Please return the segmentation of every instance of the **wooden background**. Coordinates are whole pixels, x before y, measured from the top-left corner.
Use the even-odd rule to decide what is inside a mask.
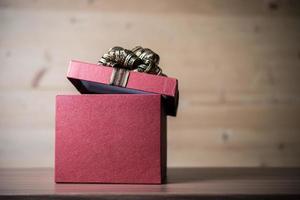
[[[0,167],[44,167],[53,166],[54,118],[55,94],[77,93],[65,77],[68,63],[70,59],[94,62],[110,47],[117,45],[129,48],[140,45],[153,49],[161,55],[161,65],[167,75],[179,78],[181,96],[178,117],[169,117],[168,131],[168,162],[170,166],[300,166],[300,5],[300,1],[214,0],[207,1],[185,0],[158,0],[146,1],[132,0],[128,1],[64,0],[57,1],[45,0],[0,0]]]

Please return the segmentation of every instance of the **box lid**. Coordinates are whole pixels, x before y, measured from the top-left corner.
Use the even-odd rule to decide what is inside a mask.
[[[72,60],[70,62],[67,77],[77,89],[80,93],[85,94],[108,94],[112,93],[117,94],[138,94],[153,93],[160,94],[164,97],[166,105],[166,110],[167,114],[172,116],[176,116],[178,104],[179,95],[178,86],[178,80],[174,78],[148,74],[139,72],[130,71],[127,83],[125,87],[114,86],[109,84],[113,72],[113,68],[95,64]]]

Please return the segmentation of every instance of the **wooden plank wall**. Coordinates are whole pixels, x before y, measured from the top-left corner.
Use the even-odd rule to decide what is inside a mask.
[[[77,93],[65,77],[68,63],[70,59],[94,62],[110,47],[117,45],[130,48],[138,44],[151,48],[161,54],[161,65],[166,73],[179,79],[181,96],[178,118],[169,117],[168,130],[168,162],[170,166],[300,166],[300,1],[216,0],[159,0],[147,1],[131,0],[127,1],[65,0],[56,1],[46,0],[0,0],[0,167],[12,167],[53,166],[54,116],[54,103],[56,94]]]

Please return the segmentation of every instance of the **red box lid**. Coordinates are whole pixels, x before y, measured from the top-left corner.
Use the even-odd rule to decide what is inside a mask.
[[[110,80],[113,70],[113,68],[100,65],[83,62],[72,60],[69,65],[67,77],[77,89],[80,93],[87,94],[105,94],[109,93],[122,94],[134,94],[153,93],[160,94],[164,97],[166,105],[166,113],[172,116],[176,116],[178,104],[179,97],[178,84],[178,80],[174,78],[167,77],[142,73],[138,72],[130,71],[128,81],[126,87],[113,86],[109,84]]]

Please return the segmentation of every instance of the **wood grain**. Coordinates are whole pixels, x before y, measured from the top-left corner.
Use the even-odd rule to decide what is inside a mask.
[[[69,0],[58,1],[42,0],[1,0],[0,5],[0,127],[0,167],[53,167],[54,113],[55,94],[77,93],[65,77],[69,60],[73,59],[94,62],[110,47],[117,45],[129,48],[138,45],[146,46],[158,52],[161,57],[161,66],[168,75],[178,78],[180,87],[180,104],[177,118],[169,118],[168,135],[168,164],[172,166],[300,166],[300,42],[300,3],[296,1],[265,1],[217,0],[207,1],[185,0],[141,1],[131,0],[121,5],[119,1]]]
[[[254,199],[261,198],[272,199],[276,197],[291,199],[298,198],[300,194],[299,186],[300,186],[299,168],[168,168],[168,180],[167,184],[161,185],[146,185],[114,184],[55,184],[53,178],[53,169],[45,168],[33,168],[31,169],[0,169],[0,198],[15,199],[25,198],[32,199],[37,199],[41,198],[46,199],[82,198],[97,199],[139,199],[143,198],[150,199],[214,199],[218,198],[235,199]]]

